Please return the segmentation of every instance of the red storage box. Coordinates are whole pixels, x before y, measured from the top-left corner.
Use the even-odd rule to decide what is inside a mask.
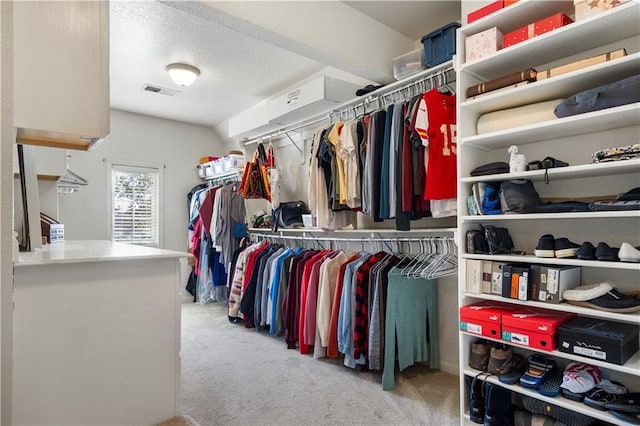
[[[498,0],[487,5],[483,7],[473,11],[467,15],[467,25],[479,19],[497,11],[506,6],[504,0]]]
[[[559,326],[577,316],[575,313],[569,313],[539,309],[527,308],[522,307],[515,312],[506,313],[502,317],[502,339],[510,343],[546,351],[552,351],[557,348],[556,341],[556,331]]]
[[[501,318],[504,313],[514,312],[518,311],[518,307],[511,305],[498,302],[489,301],[485,301],[476,304],[464,306],[460,308],[460,320],[459,324],[461,332],[462,331],[487,337],[501,339]]]
[[[540,20],[511,32],[504,34],[503,41],[503,48],[505,48],[534,37],[564,26],[573,22],[573,20],[563,13],[559,13]]]

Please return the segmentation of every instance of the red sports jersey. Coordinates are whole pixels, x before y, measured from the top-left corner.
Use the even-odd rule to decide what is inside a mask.
[[[456,198],[457,190],[457,141],[456,118],[456,96],[440,93],[436,88],[424,93],[423,98],[426,103],[428,122],[428,153],[427,176],[424,194],[424,200],[436,200]]]

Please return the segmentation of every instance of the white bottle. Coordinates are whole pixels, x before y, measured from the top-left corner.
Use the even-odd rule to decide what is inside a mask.
[[[514,145],[509,147],[508,152],[511,154],[509,163],[510,173],[521,172],[526,171],[526,159],[524,154],[518,154],[518,147]]]

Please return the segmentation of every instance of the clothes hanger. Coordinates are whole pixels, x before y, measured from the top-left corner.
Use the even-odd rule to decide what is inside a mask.
[[[429,271],[422,275],[424,278],[433,279],[450,275],[457,273],[458,267],[458,256],[453,254],[449,239],[441,238],[438,241],[440,256],[438,260]]]
[[[433,238],[428,238],[426,242],[428,249],[426,255],[420,263],[411,272],[411,277],[418,278],[422,276],[423,271],[427,270],[437,258],[437,249],[434,242]]]
[[[410,259],[409,263],[403,267],[404,268],[400,271],[400,275],[404,276],[408,276],[414,265],[418,263],[425,252],[425,248],[423,246],[423,242],[421,239],[419,242],[419,247],[420,251],[417,255]]]

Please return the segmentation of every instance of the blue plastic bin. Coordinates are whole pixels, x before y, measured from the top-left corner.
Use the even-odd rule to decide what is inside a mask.
[[[428,34],[421,38],[421,42],[423,43],[425,54],[425,63],[427,67],[432,67],[447,61],[451,59],[456,52],[456,30],[460,27],[460,23],[452,22]]]

